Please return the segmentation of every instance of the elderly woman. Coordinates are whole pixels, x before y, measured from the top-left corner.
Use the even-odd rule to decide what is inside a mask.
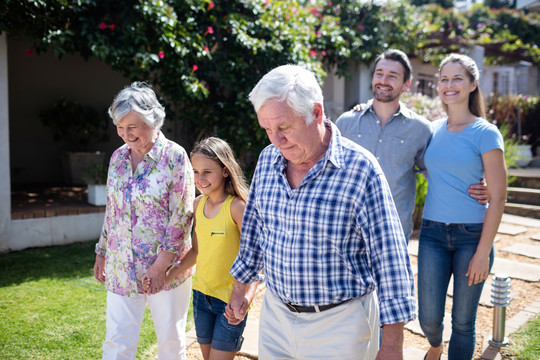
[[[94,268],[95,279],[104,283],[107,290],[106,337],[103,346],[103,359],[135,359],[141,323],[146,304],[150,307],[158,342],[158,359],[185,359],[185,327],[191,291],[190,269],[165,285],[165,272],[169,266],[179,262],[190,247],[190,235],[192,224],[192,206],[194,198],[193,171],[186,153],[182,147],[166,138],[160,130],[165,117],[164,108],[158,101],[153,90],[144,83],[134,83],[118,93],[109,110],[109,114],[117,128],[118,134],[126,143],[113,153],[109,167],[107,186],[107,205],[104,223],[99,241],[96,246],[96,258]],[[147,278],[151,285],[145,293],[141,282]]]

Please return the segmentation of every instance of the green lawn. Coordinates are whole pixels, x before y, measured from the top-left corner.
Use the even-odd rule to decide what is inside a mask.
[[[540,359],[540,316],[537,316],[535,319],[531,320],[520,330],[510,336],[510,346],[502,351],[502,355],[503,359],[522,360],[536,360]]]
[[[93,279],[94,249],[95,241],[62,246],[32,249],[0,255],[0,359],[101,359],[101,347],[105,333],[105,318],[106,292],[103,285]],[[156,339],[150,314],[147,308],[142,326],[137,359],[154,359],[156,354],[155,344]],[[190,310],[188,327],[192,326],[192,315]]]

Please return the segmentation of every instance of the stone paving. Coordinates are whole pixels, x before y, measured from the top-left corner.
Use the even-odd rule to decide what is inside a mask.
[[[530,281],[540,281],[540,266],[496,258],[491,273],[496,274],[507,274],[510,278]],[[498,233],[514,236],[524,232],[529,228],[540,228],[540,220],[504,214]],[[540,313],[540,298],[538,298],[512,318],[506,320],[506,337],[516,331],[528,321]],[[245,338],[241,353],[255,358],[258,353],[258,342],[259,324],[257,318],[249,318],[244,333]],[[517,243],[502,250],[525,256],[538,258],[540,246],[526,245]],[[489,336],[484,336],[483,352],[481,360],[500,360],[501,357],[497,349],[488,343]],[[421,360],[425,354],[425,350],[410,348],[404,348],[404,360]],[[484,289],[481,299],[481,305],[492,307],[490,296],[491,288],[491,277]],[[445,314],[444,322],[446,327],[443,336],[445,341],[449,341],[451,330],[451,314]],[[406,325],[406,328],[415,333],[423,335],[417,320]],[[409,251],[411,256],[418,256],[418,241],[411,240],[409,244]],[[194,329],[187,333],[187,342],[188,346],[196,341]],[[540,241],[540,233],[530,237],[535,240]],[[449,296],[452,296],[452,286],[449,286]],[[417,267],[413,265],[413,273],[417,273]],[[440,359],[447,359],[445,354]]]

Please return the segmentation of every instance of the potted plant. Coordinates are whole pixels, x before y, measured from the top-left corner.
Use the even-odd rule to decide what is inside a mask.
[[[61,97],[52,104],[51,107],[40,112],[39,115],[43,124],[52,129],[54,142],[63,142],[65,150],[62,160],[64,173],[65,182],[69,184],[85,184],[83,177],[85,171],[93,164],[103,164],[105,161],[105,153],[96,150],[99,144],[106,142],[109,138],[108,133],[109,120],[104,111],[100,112],[92,107],[79,104],[77,101],[68,99]]]
[[[106,189],[107,173],[107,169],[106,164],[102,163],[100,164],[94,164],[89,166],[83,176],[87,184],[88,190],[88,202],[93,205],[97,206],[101,206],[106,205]]]

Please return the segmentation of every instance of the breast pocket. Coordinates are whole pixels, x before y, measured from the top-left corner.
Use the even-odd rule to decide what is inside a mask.
[[[226,232],[225,230],[221,230],[217,229],[215,230],[211,230],[210,235],[211,238],[214,239],[218,238],[222,238],[226,237]]]

